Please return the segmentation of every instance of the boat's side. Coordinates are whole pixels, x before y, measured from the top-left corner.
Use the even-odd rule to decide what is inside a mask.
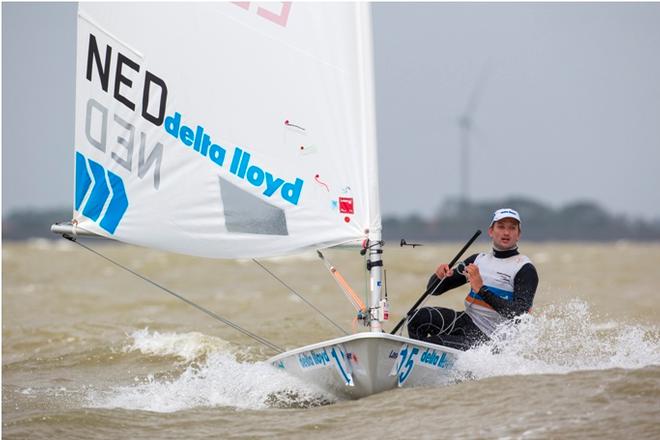
[[[398,387],[405,386],[412,386],[436,382],[445,375],[455,360],[458,350],[385,333],[365,332],[325,341],[286,352],[268,360],[276,367],[341,396],[353,398],[359,398]]]

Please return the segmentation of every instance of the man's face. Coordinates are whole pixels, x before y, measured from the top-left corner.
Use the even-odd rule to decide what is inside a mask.
[[[516,247],[520,236],[520,230],[518,221],[511,218],[505,218],[494,223],[488,230],[489,236],[492,238],[494,247],[501,250],[508,250]]]

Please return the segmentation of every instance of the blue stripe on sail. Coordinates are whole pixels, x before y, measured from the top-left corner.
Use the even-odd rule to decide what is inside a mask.
[[[109,204],[105,216],[99,225],[108,232],[114,234],[115,231],[124,214],[128,207],[128,201],[122,179],[112,172],[108,171],[108,176],[113,193],[113,196]]]
[[[486,286],[490,292],[503,299],[510,301],[513,299],[513,292],[502,289],[497,288],[490,286]],[[470,289],[469,296],[478,300],[484,301],[483,297],[471,290]]]
[[[89,189],[91,181],[86,165],[86,161],[82,153],[76,152],[75,175],[75,210],[78,211],[83,200]]]
[[[110,192],[105,179],[105,171],[103,167],[96,162],[89,159],[90,168],[94,178],[94,185],[88,201],[83,211],[83,215],[95,221],[97,220],[101,213],[104,205],[108,197]]]

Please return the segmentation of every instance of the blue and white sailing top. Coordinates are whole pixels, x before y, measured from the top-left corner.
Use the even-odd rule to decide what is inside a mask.
[[[474,254],[464,261],[465,265],[473,263],[478,266],[484,285],[477,293],[471,289],[465,300],[465,311],[479,329],[487,335],[491,335],[498,325],[514,317],[530,311],[538,283],[538,275],[534,266],[528,257],[519,253],[517,249],[505,251],[494,250],[489,253]],[[434,294],[435,296],[467,283],[467,279],[458,271],[454,271],[454,274],[442,283]],[[434,274],[429,281],[429,287],[439,279]]]

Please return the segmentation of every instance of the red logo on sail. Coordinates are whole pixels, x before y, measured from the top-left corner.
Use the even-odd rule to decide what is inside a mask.
[[[340,213],[354,214],[354,207],[353,198],[345,197],[339,197],[339,209]]]

